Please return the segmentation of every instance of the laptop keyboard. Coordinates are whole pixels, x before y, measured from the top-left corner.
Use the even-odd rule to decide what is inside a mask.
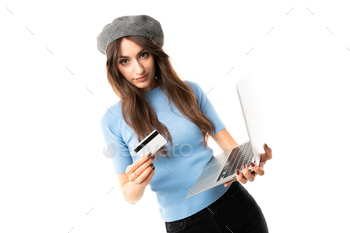
[[[251,162],[254,155],[251,146],[250,142],[249,141],[245,143],[240,145],[233,150],[231,152],[216,182],[220,181],[220,180],[232,175],[236,170],[237,169],[241,170],[242,168],[241,167],[244,162],[248,167],[251,172],[253,170],[249,167],[249,163]]]

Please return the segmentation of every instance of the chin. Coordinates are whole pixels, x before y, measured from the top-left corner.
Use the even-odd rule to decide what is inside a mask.
[[[152,85],[151,84],[150,82],[142,82],[144,83],[140,83],[136,86],[139,88],[144,89]]]

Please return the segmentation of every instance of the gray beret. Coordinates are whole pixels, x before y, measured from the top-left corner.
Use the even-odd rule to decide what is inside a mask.
[[[126,36],[137,35],[145,37],[151,40],[156,44],[162,47],[164,43],[164,36],[163,31],[161,25],[158,21],[151,17],[147,15],[131,15],[129,16],[122,16],[115,19],[110,23],[104,26],[103,30],[97,37],[97,47],[100,52],[105,55],[109,44],[115,40]]]

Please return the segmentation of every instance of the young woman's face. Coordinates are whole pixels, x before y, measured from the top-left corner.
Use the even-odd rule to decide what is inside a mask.
[[[138,45],[132,41],[125,38],[122,38],[117,62],[117,66],[120,72],[125,78],[128,82],[140,88],[145,92],[147,92],[157,87],[157,82],[155,78],[155,64],[153,56],[147,52],[143,51],[143,48]],[[139,78],[146,75],[146,79],[142,80],[136,80]]]

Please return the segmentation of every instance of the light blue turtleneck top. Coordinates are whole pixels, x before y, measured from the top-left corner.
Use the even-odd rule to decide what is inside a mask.
[[[143,93],[148,103],[153,106],[157,114],[158,120],[164,124],[168,129],[173,141],[173,146],[169,147],[170,143],[165,144],[171,154],[169,154],[170,160],[163,155],[159,157],[160,164],[156,158],[153,162],[155,169],[155,173],[149,184],[152,191],[156,193],[160,214],[162,219],[167,222],[179,220],[192,215],[198,212],[214,202],[219,198],[229,189],[230,185],[225,188],[223,184],[186,199],[188,192],[200,175],[206,165],[213,156],[213,151],[208,145],[207,149],[203,147],[203,138],[200,129],[193,123],[185,118],[170,100],[172,111],[170,108],[167,97],[159,86],[150,91]],[[101,126],[104,140],[107,148],[113,143],[116,145],[116,153],[110,157],[114,167],[115,173],[125,173],[126,167],[141,157],[132,150],[139,143],[136,134],[125,122],[122,116],[121,107],[121,102],[118,102],[105,112],[101,120]],[[200,109],[215,125],[215,133],[220,131],[226,127],[218,115],[210,101],[199,85],[195,82],[186,80],[185,82],[195,94],[200,102]]]

